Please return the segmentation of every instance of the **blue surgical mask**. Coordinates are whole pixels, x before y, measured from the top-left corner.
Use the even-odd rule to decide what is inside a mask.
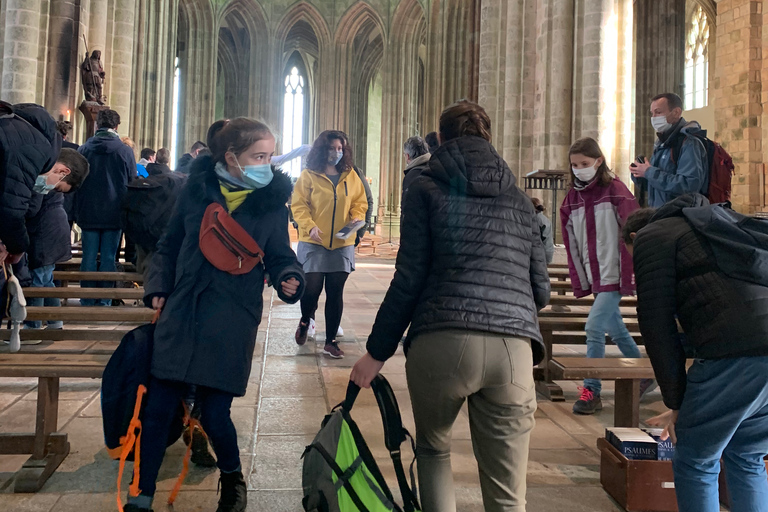
[[[274,176],[270,164],[240,166],[239,161],[236,160],[239,168],[243,175],[243,181],[256,189],[263,188],[270,184]]]
[[[47,183],[47,175],[39,175],[33,187],[33,192],[44,195],[48,194],[50,191],[54,190],[56,186],[63,178],[62,178],[56,183],[51,185]]]
[[[329,164],[336,166],[341,160],[343,157],[343,151],[339,151],[337,152],[331,151],[330,153],[329,160]]]

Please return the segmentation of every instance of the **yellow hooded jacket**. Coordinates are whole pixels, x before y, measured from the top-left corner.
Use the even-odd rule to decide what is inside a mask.
[[[334,237],[338,232],[354,218],[364,220],[368,206],[364,186],[358,175],[352,168],[342,172],[338,184],[334,189],[332,181],[323,173],[304,169],[294,187],[291,206],[292,215],[299,228],[299,241],[317,244],[309,235],[311,230],[316,226],[320,229],[324,247],[331,250],[355,244],[354,235],[345,240]]]

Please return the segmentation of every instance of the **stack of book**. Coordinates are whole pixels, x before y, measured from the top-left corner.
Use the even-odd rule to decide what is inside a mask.
[[[674,453],[674,448],[670,439],[663,441],[660,438],[663,429],[648,429],[617,427],[606,428],[606,440],[610,443],[629,460],[671,460]]]

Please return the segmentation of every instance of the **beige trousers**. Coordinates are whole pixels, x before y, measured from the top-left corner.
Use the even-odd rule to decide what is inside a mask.
[[[525,512],[526,479],[530,434],[533,428],[536,403],[533,376],[533,361],[530,340],[462,330],[446,330],[428,333],[415,337],[409,351],[406,366],[407,378],[415,419],[421,504],[423,512],[456,512],[456,505],[450,458],[452,427],[463,405],[467,401],[474,454],[478,465],[484,505],[486,512]]]

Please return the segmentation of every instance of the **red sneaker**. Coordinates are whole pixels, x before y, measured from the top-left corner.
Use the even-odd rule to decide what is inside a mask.
[[[299,346],[303,346],[306,342],[308,337],[309,323],[301,322],[301,320],[295,334],[295,341]]]
[[[344,352],[340,348],[336,340],[326,344],[324,347],[323,353],[335,359],[340,359],[344,357]]]

